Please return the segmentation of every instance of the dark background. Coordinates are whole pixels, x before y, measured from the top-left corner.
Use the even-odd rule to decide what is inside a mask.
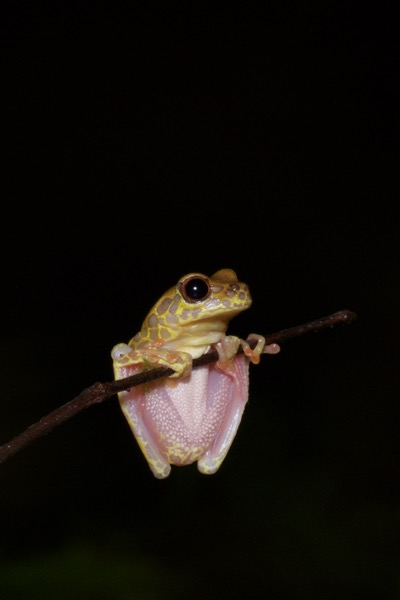
[[[398,341],[399,330],[398,217],[399,61],[395,14],[387,6],[345,2],[264,4],[262,11],[247,3],[143,3],[142,8],[100,7],[95,2],[2,2],[1,31],[2,200],[1,441],[6,441],[92,383],[112,379],[110,348],[135,334],[154,301],[183,274],[196,270],[210,275],[221,267],[232,267],[253,292],[253,308],[233,321],[230,331],[245,337],[249,332],[271,333],[348,307],[359,314],[355,324],[287,342],[280,353],[251,368],[251,395],[239,433],[222,469],[213,477],[201,476],[194,466],[174,469],[167,481],[154,480],[114,399],[80,414],[0,467],[0,598],[77,598],[102,600],[239,597],[281,600],[400,598],[400,483]]]

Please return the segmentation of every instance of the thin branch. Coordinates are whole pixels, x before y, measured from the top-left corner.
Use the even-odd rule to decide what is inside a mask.
[[[119,392],[155,379],[170,376],[174,372],[166,367],[157,367],[142,372],[121,380],[105,383],[96,383],[82,391],[79,395],[69,402],[56,409],[5,444],[0,447],[0,464],[27,446],[85,409],[102,402]],[[287,339],[297,337],[311,332],[315,332],[344,323],[350,323],[356,319],[356,314],[348,310],[343,310],[320,319],[280,331],[266,336],[266,344],[281,343]],[[193,361],[193,368],[213,362],[218,359],[218,351],[212,351]],[[254,347],[255,341],[249,339],[249,344]],[[243,348],[239,347],[238,354],[243,353]]]

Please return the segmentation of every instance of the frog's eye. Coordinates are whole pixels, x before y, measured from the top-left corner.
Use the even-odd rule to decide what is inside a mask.
[[[198,276],[194,276],[189,278],[181,283],[180,291],[185,301],[192,303],[199,302],[205,300],[209,296],[210,292],[210,286],[208,281],[206,278]]]

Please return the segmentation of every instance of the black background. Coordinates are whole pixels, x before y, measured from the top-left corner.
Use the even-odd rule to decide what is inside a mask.
[[[112,379],[111,346],[130,339],[157,298],[187,272],[211,273],[223,267],[233,268],[249,284],[254,300],[252,309],[236,318],[229,331],[245,337],[249,332],[269,333],[349,307],[358,313],[357,323],[285,343],[279,356],[264,358],[260,366],[251,368],[251,395],[241,428],[225,463],[214,477],[201,476],[194,466],[174,469],[167,481],[154,480],[114,399],[82,413],[0,467],[0,594],[2,598],[144,598],[267,598],[282,599],[400,598],[400,489],[398,339],[399,332],[398,227],[398,47],[394,13],[384,5],[337,2],[262,5],[217,3],[145,3],[139,7],[58,2],[1,3],[2,207],[1,438],[4,442],[94,382]]]

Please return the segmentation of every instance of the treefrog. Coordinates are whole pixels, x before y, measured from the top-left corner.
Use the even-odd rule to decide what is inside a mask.
[[[237,432],[248,397],[248,374],[249,362],[258,363],[262,351],[274,354],[280,350],[276,343],[265,347],[265,338],[254,334],[257,343],[253,351],[247,342],[226,333],[229,321],[240,312],[249,308],[252,301],[247,285],[238,281],[236,274],[232,269],[221,269],[210,278],[198,272],[185,275],[158,300],[145,319],[141,329],[127,344],[117,344],[112,351],[115,378],[120,379],[155,366],[168,366],[175,372],[170,377],[143,384],[119,393],[119,399],[122,410],[155,477],[162,479],[168,476],[172,465],[186,465],[197,461],[198,469],[205,474],[215,474],[223,461]],[[218,362],[192,369],[192,360],[208,352],[212,347],[218,351]],[[245,354],[235,356],[240,343]]]

